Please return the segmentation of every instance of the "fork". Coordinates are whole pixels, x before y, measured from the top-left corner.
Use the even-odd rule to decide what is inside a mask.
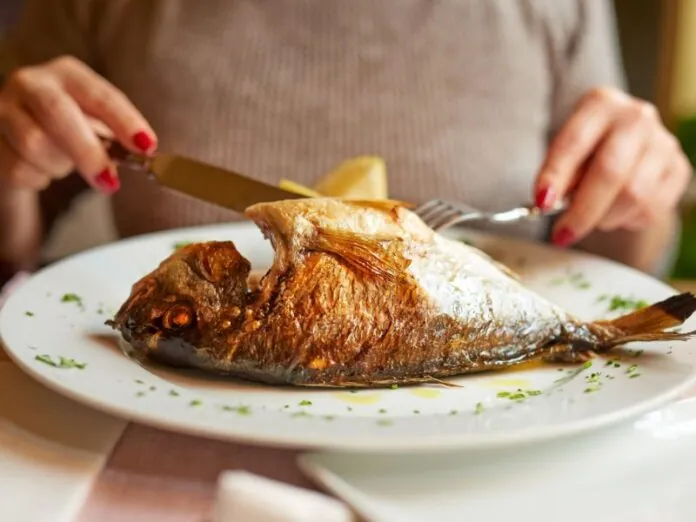
[[[438,199],[430,200],[416,208],[414,212],[431,228],[436,231],[442,231],[458,224],[478,220],[500,223],[514,222],[526,218],[536,219],[557,214],[566,209],[568,205],[567,201],[561,201],[549,210],[542,210],[531,204],[499,212],[486,212],[466,204],[450,202]]]

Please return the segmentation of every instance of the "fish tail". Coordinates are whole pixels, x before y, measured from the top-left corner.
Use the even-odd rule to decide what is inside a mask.
[[[682,325],[696,310],[696,296],[688,292],[673,296],[647,307],[625,315],[610,321],[601,321],[594,324],[608,327],[612,337],[606,341],[604,347],[609,348],[630,342],[643,341],[661,341],[684,340],[694,335],[696,331],[682,333],[666,330]]]

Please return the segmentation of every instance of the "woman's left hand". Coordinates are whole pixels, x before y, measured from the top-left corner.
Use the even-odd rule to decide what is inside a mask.
[[[636,231],[649,227],[665,214],[674,212],[692,177],[692,168],[678,141],[664,126],[655,107],[613,88],[599,88],[591,91],[582,99],[574,113],[554,139],[535,184],[536,205],[541,208],[551,207],[560,197],[570,196],[570,206],[557,220],[552,235],[553,242],[560,246],[567,246],[577,242],[596,229],[607,231],[622,229]]]

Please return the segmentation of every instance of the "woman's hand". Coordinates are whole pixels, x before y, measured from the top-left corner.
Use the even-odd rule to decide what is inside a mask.
[[[542,208],[551,207],[555,201],[568,195],[570,199],[570,207],[556,222],[552,235],[553,242],[560,246],[568,246],[582,239],[594,230],[610,231],[618,229],[637,231],[648,228],[665,214],[673,214],[691,178],[692,168],[677,140],[663,125],[655,107],[615,89],[602,88],[591,91],[582,99],[574,113],[552,142],[546,160],[535,183],[536,205]]]
[[[122,92],[81,62],[71,57],[62,57],[41,65],[17,70],[7,80],[0,94],[0,192],[10,186],[25,189],[42,190],[53,180],[61,178],[76,169],[90,185],[107,193],[114,193],[119,187],[119,182],[114,165],[95,132],[96,127],[134,152],[150,152],[156,148],[156,136],[148,123]]]

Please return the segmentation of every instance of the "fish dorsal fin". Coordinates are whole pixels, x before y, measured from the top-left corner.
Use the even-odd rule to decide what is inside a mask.
[[[314,236],[307,246],[307,250],[324,252],[334,255],[352,267],[363,273],[384,278],[391,281],[397,281],[407,276],[406,270],[410,264],[410,260],[406,259],[403,254],[403,242],[398,236],[380,237],[373,237],[342,230],[331,230],[319,228]]]

